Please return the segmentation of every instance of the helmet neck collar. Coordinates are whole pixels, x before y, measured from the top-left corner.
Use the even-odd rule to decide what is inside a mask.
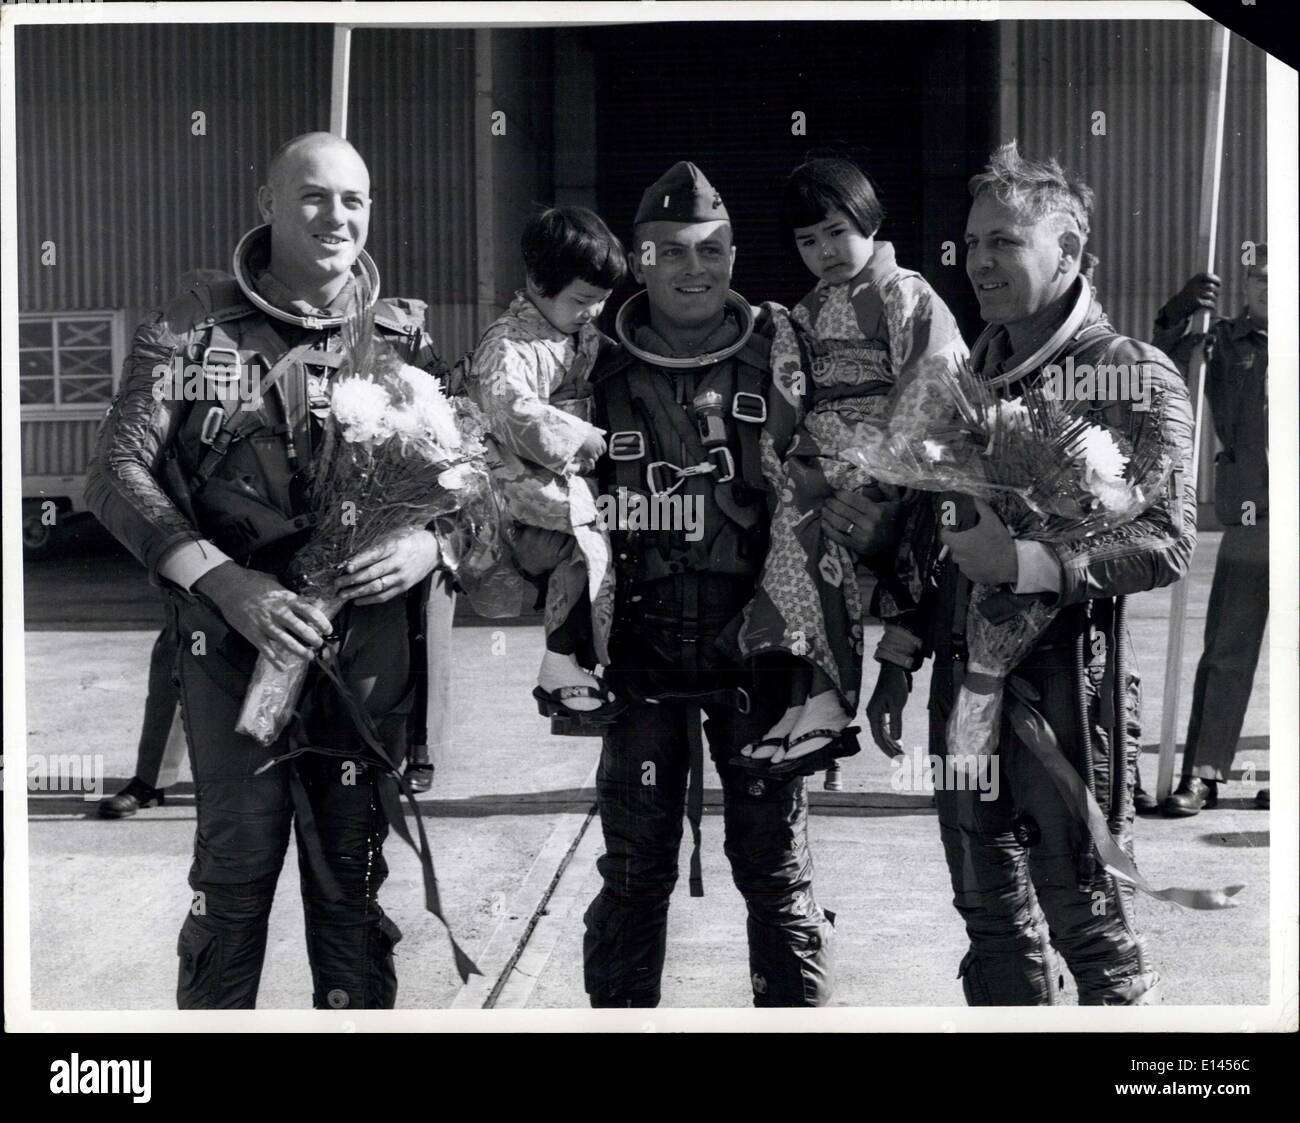
[[[648,303],[648,291],[643,289],[626,301],[619,310],[615,323],[615,332],[622,345],[635,357],[648,364],[668,369],[696,369],[712,365],[737,353],[748,341],[754,329],[753,309],[745,299],[733,290],[729,290],[726,299],[726,306],[738,314],[741,331],[737,340],[723,348],[697,356],[680,357],[664,356],[637,346],[630,338],[631,325],[630,320],[641,315],[641,303]]]
[[[987,385],[993,388],[1007,386],[1035,372],[1047,363],[1056,358],[1082,326],[1092,304],[1092,292],[1087,279],[1081,275],[1077,279],[1080,286],[1078,296],[1063,322],[1042,345],[1023,360],[1001,374],[985,380]],[[995,332],[1003,325],[990,324],[984,330],[972,348],[972,356],[979,354],[986,349]]]
[[[240,240],[233,254],[232,271],[245,296],[257,307],[270,317],[302,327],[317,329],[341,325],[346,317],[346,312],[334,312],[317,315],[303,315],[277,306],[266,300],[258,291],[252,277],[253,259],[255,255],[269,263],[270,225],[264,224],[250,229]],[[368,294],[368,307],[373,307],[378,300],[380,285],[378,270],[372,258],[362,249],[352,267],[352,274]]]

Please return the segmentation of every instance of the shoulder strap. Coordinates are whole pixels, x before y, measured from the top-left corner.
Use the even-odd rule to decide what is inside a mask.
[[[1110,363],[1126,338],[1107,324],[1095,323],[1083,329],[1075,338],[1076,343],[1082,342],[1082,346],[1073,353],[1076,363],[1083,361],[1095,367]]]
[[[604,371],[598,381],[608,424],[610,428],[608,457],[614,465],[615,485],[631,492],[643,492],[645,488],[643,482],[645,465],[649,462],[650,445],[654,438],[653,432],[648,431],[634,409],[631,388],[628,383],[627,364],[623,362],[615,373]]]
[[[192,327],[197,329],[241,318],[258,311],[248,299],[233,276],[214,270],[196,270],[182,277],[182,285],[186,293],[194,298],[197,316]]]
[[[1109,323],[1097,320],[1081,328],[1072,339],[1075,344],[1081,344],[1088,348],[1104,341],[1110,343],[1107,354],[1112,353],[1118,346],[1118,342],[1124,338]]]
[[[249,324],[242,324],[237,329],[232,326],[245,317],[228,316],[224,318],[216,318],[208,331],[207,347],[220,347],[239,352],[247,351],[255,353],[269,367],[289,347],[271,321],[262,315]],[[258,311],[249,306],[252,312]]]
[[[757,492],[766,490],[766,482],[763,476],[761,464],[761,442],[762,422],[736,420],[737,436],[740,453],[739,477],[747,487]],[[742,362],[737,367],[736,391],[766,400],[767,385],[771,375],[765,376],[765,369]]]
[[[770,338],[753,332],[735,357],[738,363],[743,366],[753,369],[758,372],[770,370],[772,343]]]

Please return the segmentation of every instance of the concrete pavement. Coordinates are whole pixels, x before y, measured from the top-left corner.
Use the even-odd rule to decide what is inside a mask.
[[[397,949],[401,1007],[585,1007],[581,978],[582,912],[599,886],[593,865],[601,844],[591,785],[598,741],[550,737],[528,694],[543,645],[540,624],[462,620],[455,631],[456,748],[439,761],[434,790],[421,799],[447,915],[461,943],[488,974],[462,990],[441,928],[422,908],[415,856],[395,837],[385,847],[391,873],[380,899],[406,935]],[[174,1009],[176,934],[191,896],[185,881],[193,832],[193,796],[187,769],[165,805],[118,823],[95,819],[94,804],[66,794],[32,794],[29,800],[33,1006],[38,1009]],[[951,899],[934,813],[924,792],[900,790],[887,759],[866,743],[862,753],[844,764],[844,792],[826,794],[814,780],[812,834],[819,900],[839,914],[837,1004],[860,1006],[950,1005],[962,1002],[956,969],[966,942]],[[152,593],[129,558],[91,547],[69,561],[28,567],[26,652],[28,752],[102,754],[108,792],[131,774],[157,611]],[[1220,809],[1188,820],[1140,819],[1136,846],[1143,871],[1156,886],[1248,884],[1237,909],[1192,914],[1142,898],[1138,914],[1171,1004],[1263,1003],[1268,980],[1268,815],[1250,801],[1268,775],[1268,657],[1264,654],[1237,764],[1251,780],[1228,786]],[[721,853],[721,794],[715,780],[706,786],[703,900],[678,891],[671,913],[664,1005],[678,1007],[748,1006],[743,906]],[[310,1002],[295,857],[291,851],[278,889],[259,1006],[304,1009]],[[1144,777],[1154,784],[1168,591],[1133,597],[1129,615],[1144,681]],[[1180,730],[1184,730],[1218,534],[1204,534],[1193,567]],[[905,744],[923,740],[925,676],[906,715]]]

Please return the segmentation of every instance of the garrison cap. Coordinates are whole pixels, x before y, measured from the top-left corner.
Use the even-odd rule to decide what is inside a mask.
[[[683,161],[677,163],[645,192],[633,224],[657,221],[692,223],[730,220],[720,195],[695,164]]]

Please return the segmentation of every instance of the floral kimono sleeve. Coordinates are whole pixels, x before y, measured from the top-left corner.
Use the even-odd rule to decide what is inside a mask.
[[[944,361],[954,364],[967,357],[968,352],[954,318],[945,303],[922,277],[906,276],[886,288],[884,300],[891,363],[897,385],[904,386],[911,381],[918,369],[929,361]]]
[[[593,429],[590,424],[544,401],[541,395],[549,374],[540,367],[536,353],[532,348],[501,338],[484,341],[473,360],[472,379],[493,438],[521,459],[563,475],[569,469],[574,456]]]

